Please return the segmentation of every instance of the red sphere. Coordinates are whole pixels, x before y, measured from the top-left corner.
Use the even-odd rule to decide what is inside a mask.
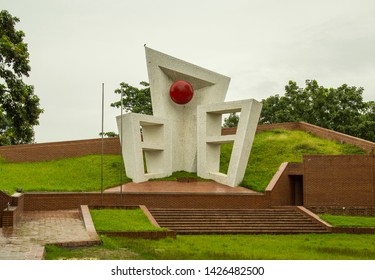
[[[182,105],[186,104],[191,101],[192,97],[193,99],[194,91],[192,85],[186,81],[182,80],[178,80],[171,85],[170,90],[170,96],[173,102]]]

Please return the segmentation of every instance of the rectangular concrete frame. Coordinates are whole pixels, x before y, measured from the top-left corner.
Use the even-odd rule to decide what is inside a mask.
[[[215,104],[198,106],[198,114],[197,118],[198,128],[198,154],[197,167],[198,176],[208,179],[212,179],[218,182],[232,187],[237,186],[242,182],[245,173],[261,110],[262,104],[252,99],[220,103]],[[221,135],[222,115],[228,113],[241,112],[236,135]],[[220,145],[226,143],[230,143],[233,142],[233,147],[227,174],[219,173],[220,157]]]
[[[127,176],[132,179],[135,183],[143,182],[153,178],[160,178],[172,175],[172,153],[171,144],[172,134],[169,120],[153,116],[133,113],[127,113],[122,116],[122,124],[121,121],[121,116],[117,116],[117,123],[120,134],[120,138],[126,171]]]

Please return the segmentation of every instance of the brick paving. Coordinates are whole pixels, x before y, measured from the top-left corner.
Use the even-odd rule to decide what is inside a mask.
[[[61,210],[59,211],[34,211],[24,212],[20,221],[14,228],[0,228],[0,260],[14,260],[37,259],[43,259],[44,255],[44,244],[67,243],[72,242],[77,245],[78,244],[88,242],[94,240],[87,231],[81,218],[78,210]]]
[[[230,193],[252,193],[256,194],[258,192],[242,187],[231,187],[212,181],[183,182],[169,181],[146,181],[148,182],[136,183],[127,183],[122,186],[122,191],[130,193],[133,192],[144,192],[169,193]],[[121,188],[120,185],[116,187],[105,190],[105,192],[120,192]]]

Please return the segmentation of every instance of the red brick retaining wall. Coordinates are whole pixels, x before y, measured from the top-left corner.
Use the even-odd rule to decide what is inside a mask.
[[[10,203],[12,202],[12,198],[6,194],[1,191],[0,192],[0,227],[2,226],[3,220],[3,212],[4,210],[7,206],[8,202]]]
[[[375,155],[336,155],[332,156],[314,155],[303,156],[303,163],[298,164],[294,163],[283,163],[270,182],[265,192],[270,198],[271,206],[279,206],[292,205],[298,201],[293,201],[296,189],[293,189],[293,177],[298,174],[303,176],[302,182],[303,188],[301,200],[301,204],[316,212],[328,213],[332,209],[337,214],[344,214],[350,210],[351,215],[356,215],[356,213],[364,212],[360,215],[375,215]]]
[[[303,174],[304,204],[307,207],[332,206],[340,206],[344,207],[349,206],[355,206],[370,207],[375,206],[375,156],[371,155],[346,155],[328,156],[311,155],[303,157],[304,170]]]
[[[92,154],[101,154],[102,143],[102,139],[90,139],[86,140],[68,141],[36,144],[31,144],[8,146],[4,146],[0,147],[0,157],[1,157],[10,162],[33,162],[53,160],[72,157],[75,157]],[[118,138],[104,138],[104,154],[120,154],[120,144]]]
[[[211,209],[235,209],[268,208],[270,205],[269,198],[262,194],[258,195],[222,193],[218,194],[186,193],[128,193],[121,195],[118,193],[105,193],[102,195],[99,193],[24,193],[24,211],[47,210],[72,209],[81,207],[79,205],[98,206],[107,206],[144,205],[148,208],[188,208]]]
[[[291,205],[291,191],[288,174],[287,170],[288,168],[288,163],[282,163],[279,169],[275,174],[266,188],[265,192],[270,198],[271,206],[280,206]]]
[[[357,206],[349,206],[345,207],[335,206],[310,206],[309,209],[315,213],[320,214],[342,215],[349,216],[375,216],[375,207]]]

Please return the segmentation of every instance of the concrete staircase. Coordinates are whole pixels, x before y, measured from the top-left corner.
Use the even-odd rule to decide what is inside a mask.
[[[258,209],[159,209],[148,209],[159,225],[175,231],[179,234],[273,234],[318,233],[327,233],[328,229],[323,225],[307,214],[294,207],[288,207],[284,208]]]

